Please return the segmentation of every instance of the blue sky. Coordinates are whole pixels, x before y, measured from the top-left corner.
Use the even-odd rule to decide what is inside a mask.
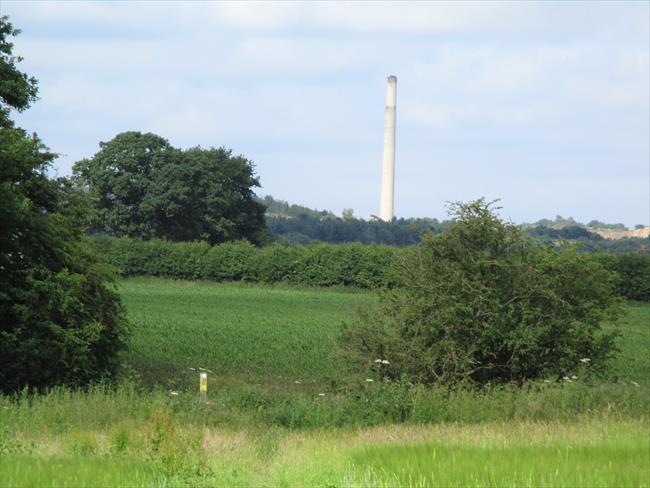
[[[398,75],[395,213],[404,217],[445,217],[445,201],[501,198],[502,216],[519,223],[562,214],[584,222],[593,219],[647,225],[650,218],[650,2],[332,2],[216,2],[39,2],[0,0],[0,11],[24,32],[15,40],[15,52],[25,57],[21,68],[39,80],[41,99],[29,110],[15,117],[23,128],[36,132],[51,149],[62,154],[55,166],[59,175],[68,175],[73,162],[96,153],[99,144],[126,130],[150,131],[165,137],[176,147],[226,146],[254,161],[263,187],[259,193],[338,213],[347,207],[363,218],[378,213],[386,75]]]

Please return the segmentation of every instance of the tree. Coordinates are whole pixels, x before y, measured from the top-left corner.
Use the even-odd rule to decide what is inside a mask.
[[[78,185],[87,189],[93,201],[97,214],[95,230],[117,236],[126,236],[147,239],[158,237],[176,241],[205,240],[212,244],[245,238],[257,244],[265,238],[264,206],[255,200],[252,188],[260,185],[254,174],[253,164],[242,156],[233,156],[232,152],[223,148],[206,150],[198,147],[183,151],[172,147],[166,139],[151,133],[126,132],[105,143],[100,143],[100,151],[91,158],[77,162],[73,169]]]
[[[399,288],[388,291],[376,307],[361,314],[355,322],[348,325],[341,338],[342,353],[357,367],[373,368],[377,359],[390,361],[390,367],[381,367],[382,374],[390,378],[422,383],[454,384],[461,381],[479,384],[510,382],[520,383],[529,379],[571,376],[584,361],[594,373],[604,372],[608,358],[615,350],[613,333],[603,332],[600,327],[602,320],[615,318],[620,311],[619,302],[612,292],[616,277],[591,256],[569,249],[535,245],[524,239],[519,228],[501,221],[491,209],[491,204],[479,200],[468,204],[456,203],[449,208],[453,219],[446,234],[439,236],[426,236],[397,270]]]
[[[79,384],[114,373],[117,366],[117,354],[124,345],[126,323],[117,294],[104,285],[107,275],[100,262],[80,239],[80,233],[73,223],[71,201],[66,201],[64,189],[58,181],[47,179],[47,169],[55,156],[37,138],[14,126],[9,117],[12,109],[25,110],[36,98],[36,81],[18,71],[8,37],[18,34],[6,17],[0,19],[0,59],[2,114],[0,118],[0,252],[0,391],[9,392],[25,387],[45,387],[60,383]]]
[[[18,69],[17,64],[22,61],[21,57],[13,56],[13,43],[8,39],[19,34],[20,30],[13,27],[6,16],[1,16],[0,21],[0,98],[1,102],[0,111],[0,127],[11,127],[14,123],[9,119],[10,109],[22,111],[28,108],[37,97],[37,82],[34,77],[29,77]]]
[[[342,212],[342,219],[345,220],[351,220],[355,219],[354,213],[353,209],[349,208],[344,208]]]

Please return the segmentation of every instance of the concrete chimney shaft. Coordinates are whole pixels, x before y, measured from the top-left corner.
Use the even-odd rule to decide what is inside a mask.
[[[384,136],[381,191],[380,218],[385,221],[392,221],[394,214],[394,183],[395,161],[396,108],[396,93],[397,77],[391,74],[387,80],[386,104],[385,111]]]

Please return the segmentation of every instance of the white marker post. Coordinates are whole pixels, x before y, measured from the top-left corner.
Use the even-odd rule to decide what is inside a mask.
[[[207,403],[207,373],[203,372],[201,373],[200,374],[200,396],[201,400],[205,403]]]

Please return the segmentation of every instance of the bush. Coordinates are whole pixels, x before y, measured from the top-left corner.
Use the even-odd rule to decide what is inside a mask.
[[[619,295],[631,299],[650,302],[650,256],[639,253],[629,253],[615,256],[612,269],[618,273],[620,278],[615,289]]]
[[[616,275],[606,270],[592,255],[580,254],[570,248],[558,249],[532,245],[523,238],[519,228],[502,222],[482,199],[468,204],[453,204],[450,209],[454,220],[446,235],[427,237],[404,258],[398,269],[399,287],[386,291],[376,307],[361,313],[356,322],[348,325],[340,339],[343,355],[357,367],[374,369],[379,376],[425,384],[467,382],[473,384],[523,382],[528,379],[562,377],[574,371],[582,359],[591,361],[590,371],[603,372],[608,359],[614,351],[613,333],[603,333],[600,328],[601,320],[615,318],[620,311],[619,302],[612,294]],[[375,363],[379,358],[390,363]]]

